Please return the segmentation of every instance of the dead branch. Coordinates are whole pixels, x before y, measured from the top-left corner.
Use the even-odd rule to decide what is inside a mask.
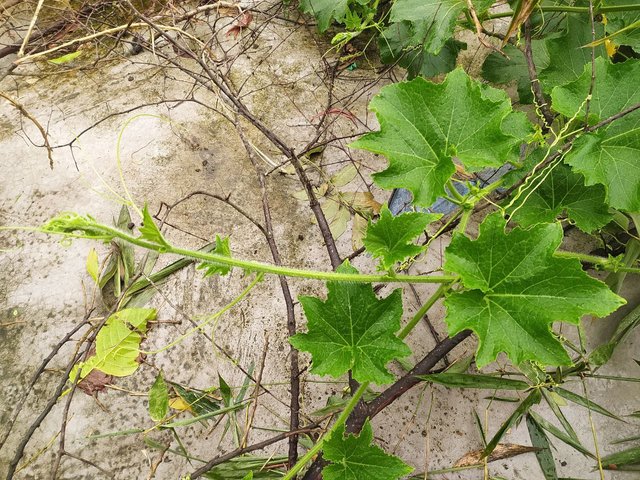
[[[54,165],[53,160],[52,154],[53,150],[49,142],[47,133],[40,123],[28,112],[24,106],[5,92],[0,91],[0,96],[8,101],[37,127],[43,139],[45,148],[47,149],[47,153],[49,161],[49,165],[52,170]]]

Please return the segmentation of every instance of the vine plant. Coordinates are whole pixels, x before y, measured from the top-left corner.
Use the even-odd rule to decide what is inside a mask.
[[[625,274],[639,274],[637,243],[640,203],[640,6],[621,0],[583,1],[518,0],[507,3],[512,10],[496,9],[493,0],[397,0],[390,2],[359,0],[301,0],[301,10],[314,15],[321,33],[338,24],[346,28],[333,37],[337,49],[361,36],[377,40],[382,61],[406,68],[410,80],[385,86],[370,103],[381,128],[352,142],[351,147],[385,155],[389,166],[372,177],[382,189],[405,189],[412,193],[415,211],[394,216],[385,205],[376,221],[370,221],[363,241],[366,252],[378,260],[378,272],[361,274],[345,260],[334,272],[315,271],[234,258],[227,239],[217,238],[214,250],[189,250],[170,243],[144,207],[140,214],[144,223],[137,234],[73,213],[60,214],[39,229],[45,233],[132,245],[156,252],[194,259],[208,275],[223,275],[238,267],[254,277],[237,304],[266,273],[326,281],[327,298],[299,297],[307,322],[307,331],[290,337],[292,347],[312,355],[311,373],[335,378],[350,375],[352,395],[333,424],[283,476],[289,480],[306,470],[305,478],[393,480],[410,474],[413,468],[374,445],[371,418],[417,383],[424,381],[457,387],[523,391],[527,394],[497,433],[487,441],[478,461],[490,457],[506,431],[525,417],[545,479],[558,478],[547,438],[550,434],[594,460],[598,469],[623,468],[640,462],[640,448],[634,447],[606,459],[584,447],[556,404],[559,396],[603,415],[619,418],[601,406],[560,386],[570,376],[589,375],[609,360],[613,350],[640,321],[637,309],[619,326],[611,340],[588,353],[583,345],[575,346],[554,329],[562,322],[579,326],[583,315],[607,316],[626,302],[618,294]],[[117,375],[132,374],[141,338],[130,335],[154,316],[149,310],[131,310],[127,316],[111,316],[97,336],[96,354],[72,370],[69,381],[76,382],[94,369]],[[432,306],[443,297],[449,336],[399,380],[388,370],[388,364],[412,353],[404,340]],[[458,207],[432,239],[453,228],[442,271],[432,275],[405,275],[399,266],[427,253],[429,243],[418,245],[417,238],[441,216],[424,211],[439,198],[446,198]],[[432,369],[451,349],[473,333],[479,342],[474,361],[480,370],[504,353],[523,376],[522,380],[507,379],[495,374],[469,374],[455,369],[433,374]],[[567,227],[593,234],[625,229],[627,249],[604,257],[562,250],[562,243]],[[497,39],[481,70],[485,81],[474,79],[456,65],[457,54],[466,46],[453,36],[462,27],[483,36],[482,44]],[[371,285],[375,283],[435,283],[440,287],[404,325],[401,289],[379,299]],[[166,386],[160,375],[151,392],[153,419],[161,423],[166,416]],[[455,173],[506,168],[510,172],[486,187]],[[558,428],[529,409],[545,399],[563,427]],[[374,399],[362,400],[370,384],[391,385]],[[587,274],[584,266],[611,272],[606,284]],[[517,106],[505,91],[489,85],[517,84]],[[126,350],[126,369],[111,353],[116,345]],[[480,227],[477,236],[469,234],[469,220],[475,213]],[[496,32],[494,19],[512,18],[507,28]],[[191,473],[191,479],[207,473],[211,463]]]

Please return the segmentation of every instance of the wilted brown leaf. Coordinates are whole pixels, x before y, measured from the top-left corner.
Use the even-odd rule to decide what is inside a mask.
[[[526,453],[539,451],[539,448],[516,444],[498,444],[492,453],[488,456],[488,462],[492,462],[494,461],[512,457]],[[482,464],[483,462],[483,449],[467,453],[455,463],[454,467],[464,467]]]
[[[253,15],[249,12],[245,12],[240,15],[238,19],[229,29],[226,34],[227,37],[233,35],[235,39],[241,33],[242,29],[247,27],[251,23],[253,19]]]
[[[540,0],[520,0],[515,9],[514,15],[502,42],[502,47],[504,47],[519,28],[524,24],[538,4]]]
[[[92,396],[97,393],[106,389],[106,385],[112,384],[113,379],[113,375],[108,375],[97,369],[92,369],[90,373],[79,382],[77,386],[78,388],[88,395]]]

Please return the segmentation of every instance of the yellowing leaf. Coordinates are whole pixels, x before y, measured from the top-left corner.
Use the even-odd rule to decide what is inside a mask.
[[[110,316],[96,337],[96,354],[84,362],[78,363],[71,372],[70,379],[74,381],[79,371],[81,379],[85,378],[94,368],[110,375],[120,377],[130,375],[136,371],[139,365],[137,359],[140,353],[139,348],[142,337],[141,332],[145,333],[147,321],[155,318],[156,313],[155,309],[134,308],[121,310]]]
[[[365,216],[371,216],[375,214],[379,214],[382,204],[375,200],[374,195],[370,192],[366,191],[364,192],[341,192],[340,196],[342,201],[348,205],[354,210],[359,212]]]
[[[180,397],[175,397],[177,398],[171,398],[169,401],[169,405],[172,409],[180,411],[189,411],[191,412],[192,410],[191,406],[184,400]]]
[[[57,65],[61,65],[72,61],[81,55],[83,53],[80,51],[76,51],[71,53],[63,55],[59,57],[49,60],[49,64],[50,63]]]
[[[354,215],[353,218],[352,234],[351,235],[353,252],[357,250],[363,246],[363,238],[367,228],[368,220],[359,215]]]
[[[491,462],[502,459],[508,458],[530,452],[538,452],[539,448],[529,446],[514,444],[498,444],[488,458],[487,461]],[[454,467],[464,467],[482,464],[484,456],[484,449],[473,451],[466,454],[455,463]]]
[[[336,200],[329,197],[322,205],[322,209],[326,217],[332,235],[336,240],[345,232],[351,216],[349,211]]]
[[[330,182],[333,186],[337,187],[341,187],[346,185],[352,181],[356,176],[358,171],[354,164],[349,164],[331,177]]]
[[[93,247],[89,252],[86,263],[86,269],[88,273],[97,285],[99,279],[99,261],[97,252]]]

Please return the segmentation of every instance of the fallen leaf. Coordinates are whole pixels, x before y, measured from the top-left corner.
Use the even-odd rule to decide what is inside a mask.
[[[76,51],[71,53],[63,55],[59,57],[49,60],[49,63],[56,65],[60,65],[71,62],[72,61],[81,55],[83,53],[80,51]]]
[[[346,185],[352,181],[357,175],[358,171],[354,164],[349,164],[333,175],[331,177],[329,181],[334,187],[342,187]]]
[[[99,275],[99,259],[96,251],[93,247],[89,252],[86,263],[86,269],[89,274],[96,284],[98,283]]]
[[[382,204],[376,201],[372,193],[367,191],[365,192],[341,192],[341,199],[349,206],[365,216],[371,216],[369,215],[379,214]]]
[[[539,451],[539,448],[516,444],[498,444],[488,458],[488,462],[492,462],[494,461],[512,457],[526,453]],[[455,468],[464,467],[482,464],[483,460],[483,453],[484,449],[469,452],[457,461],[454,466]]]
[[[78,388],[88,395],[92,396],[97,393],[105,390],[107,385],[111,384],[113,380],[113,376],[100,371],[96,369],[94,369],[78,383],[77,388]]]
[[[323,203],[321,208],[326,218],[333,237],[337,239],[346,231],[347,225],[351,217],[350,211],[339,203],[339,202],[332,198],[327,198]]]
[[[352,238],[352,247],[353,251],[356,251],[363,246],[363,240],[368,224],[368,220],[360,215],[353,215]]]
[[[242,31],[242,29],[247,27],[251,23],[253,19],[253,15],[249,12],[245,12],[240,15],[238,19],[229,29],[226,34],[227,37],[233,35],[235,40]]]
[[[191,407],[185,400],[180,397],[174,397],[176,398],[171,398],[169,401],[169,405],[172,409],[180,411],[192,411]]]

